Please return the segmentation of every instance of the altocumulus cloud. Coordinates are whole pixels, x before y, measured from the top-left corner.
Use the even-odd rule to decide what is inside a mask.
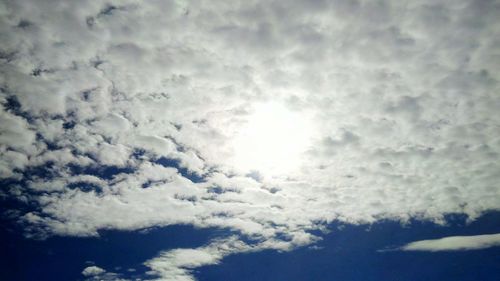
[[[171,250],[145,262],[154,277],[172,280],[193,280],[190,271],[198,266],[217,263],[229,254],[267,249],[288,250],[320,240],[314,231],[335,220],[357,224],[386,219],[405,221],[414,218],[443,223],[446,213],[465,213],[471,220],[500,206],[500,133],[499,94],[500,61],[499,2],[487,1],[297,1],[18,1],[0,3],[0,104],[0,176],[6,184],[1,197],[14,199],[29,206],[9,211],[25,228],[27,236],[44,238],[52,235],[96,236],[101,229],[133,230],[177,224],[230,229],[236,235],[218,239],[201,248]],[[295,113],[310,115],[317,129],[298,169],[287,175],[270,175],[263,171],[246,171],[230,166],[238,128],[247,121],[256,103],[277,102]]]

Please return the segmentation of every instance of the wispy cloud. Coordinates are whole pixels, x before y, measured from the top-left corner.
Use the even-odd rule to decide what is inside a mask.
[[[496,246],[500,246],[500,234],[491,234],[487,235],[463,236],[456,236],[446,237],[438,239],[426,240],[417,241],[409,243],[399,248],[399,250],[408,251],[429,251],[433,252],[440,251],[457,251],[474,250],[487,248]]]

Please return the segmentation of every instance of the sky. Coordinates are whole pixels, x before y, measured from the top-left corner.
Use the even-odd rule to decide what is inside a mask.
[[[345,0],[271,1],[100,1],[0,0],[0,171],[1,247],[0,280],[458,280],[497,280],[500,275],[500,95],[500,2],[491,0],[463,1],[349,1]]]

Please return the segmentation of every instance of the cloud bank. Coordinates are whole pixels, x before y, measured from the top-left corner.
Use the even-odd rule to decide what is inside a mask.
[[[189,276],[190,268],[219,261],[227,254],[256,249],[288,250],[317,241],[316,231],[335,220],[351,223],[370,223],[382,219],[405,221],[415,218],[443,223],[445,213],[465,213],[471,220],[500,206],[500,129],[499,101],[500,53],[499,4],[495,1],[421,1],[407,4],[399,1],[176,1],[19,1],[0,3],[0,105],[0,176],[3,182],[2,197],[17,201],[24,206],[10,211],[26,229],[26,235],[41,238],[53,235],[96,236],[103,229],[133,230],[177,224],[223,228],[245,240],[218,240],[200,249],[178,249],[146,262],[158,276]],[[231,164],[235,157],[234,141],[258,104],[279,103],[295,114],[310,117],[316,128],[309,146],[301,156],[297,170],[284,174],[271,174],[262,169],[244,170]],[[186,251],[197,251],[201,260],[196,265],[178,261]]]

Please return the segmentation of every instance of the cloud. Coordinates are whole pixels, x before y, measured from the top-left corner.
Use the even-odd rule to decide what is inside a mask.
[[[107,271],[97,266],[88,266],[82,271],[82,275],[86,277],[85,280],[88,281],[129,281],[129,279],[127,279],[121,278],[121,275],[116,273],[110,272]]]
[[[79,1],[58,7],[45,2],[22,0],[2,4],[0,36],[3,43],[0,52],[0,177],[11,185],[9,195],[34,207],[22,210],[17,220],[25,225],[26,235],[45,237],[52,235],[95,236],[103,229],[136,230],[149,227],[182,224],[225,229],[264,248],[286,250],[313,243],[321,237],[311,234],[334,220],[352,223],[368,223],[383,219],[406,221],[414,218],[443,223],[447,213],[465,213],[471,220],[500,206],[500,162],[498,80],[500,76],[498,3],[491,1],[427,1],[402,4],[398,1],[291,1],[284,5],[279,1],[195,2],[169,1],[119,2]],[[315,126],[310,147],[301,156],[296,171],[276,175],[258,167],[245,172],[233,166],[235,139],[257,104],[277,103],[296,114],[310,117]],[[178,259],[168,256],[169,264]]]
[[[240,241],[235,237],[232,237],[215,241],[206,246],[194,249],[176,249],[164,252],[144,264],[152,269],[148,274],[161,277],[157,280],[165,280],[188,281],[195,280],[191,274],[191,269],[198,267],[208,265],[218,264],[223,257],[229,254],[245,252],[251,250],[252,248]]]
[[[464,236],[456,236],[446,237],[438,239],[417,241],[409,243],[401,247],[400,250],[407,251],[429,251],[433,252],[440,251],[459,251],[472,250],[483,249],[496,246],[500,246],[500,234],[490,234],[488,235]]]
[[[94,276],[103,274],[105,271],[105,270],[99,267],[95,266],[88,266],[90,267],[86,267],[82,272],[82,276],[83,275],[87,277],[90,276]]]

